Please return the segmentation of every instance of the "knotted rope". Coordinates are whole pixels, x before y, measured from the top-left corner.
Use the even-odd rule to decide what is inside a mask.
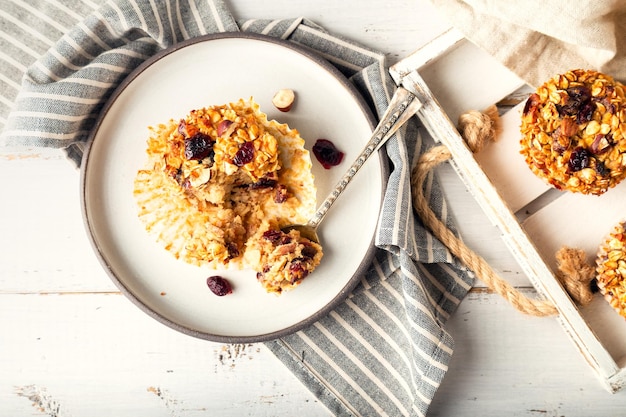
[[[412,172],[411,180],[414,208],[426,226],[459,260],[493,291],[507,300],[519,311],[534,316],[550,316],[558,314],[556,307],[549,300],[529,298],[499,276],[484,259],[469,248],[440,220],[430,207],[424,193],[424,183],[430,171],[452,157],[449,151],[443,144],[432,148],[420,156]],[[573,299],[580,305],[585,305],[591,301],[592,295],[590,284],[595,275],[595,269],[585,262],[585,253],[581,250],[564,247],[556,253],[559,271],[557,277]],[[478,152],[490,141],[495,141],[497,137],[499,117],[496,106],[492,106],[483,112],[471,111],[462,115],[459,119],[459,131],[472,152]]]

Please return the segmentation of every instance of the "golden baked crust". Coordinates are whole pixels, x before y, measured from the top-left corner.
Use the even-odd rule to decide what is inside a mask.
[[[147,144],[148,161],[144,169],[138,171],[134,185],[134,195],[139,208],[139,216],[146,228],[175,257],[192,264],[218,269],[230,267],[239,268],[250,268],[263,273],[262,256],[248,254],[249,247],[259,248],[257,241],[267,230],[276,230],[288,224],[305,223],[316,209],[316,191],[311,170],[311,160],[298,131],[268,118],[254,101],[251,100],[192,110],[183,120],[169,122],[152,128]],[[269,292],[277,292],[295,285],[302,280],[275,278],[277,284],[265,285],[265,280],[259,280]],[[307,265],[312,272],[323,254],[319,247],[319,256],[312,256]]]
[[[626,236],[625,223],[621,221],[614,229],[600,246],[596,260],[597,284],[600,291],[613,308],[622,316],[626,318]]]
[[[528,99],[522,114],[521,133],[521,152],[531,170],[538,176],[557,188],[585,194],[600,195],[621,181],[626,175],[626,115],[624,86],[609,76],[596,71],[577,69],[554,77],[542,85]]]

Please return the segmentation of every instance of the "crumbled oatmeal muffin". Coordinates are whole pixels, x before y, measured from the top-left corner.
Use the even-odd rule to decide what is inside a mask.
[[[322,257],[322,249],[320,245],[300,235],[300,231],[292,230],[287,233],[275,228],[268,228],[249,241],[248,256],[255,259],[251,262],[261,266],[256,275],[258,280],[269,292],[278,292],[295,287],[306,277],[311,273],[320,262]]]
[[[267,276],[268,253],[257,254],[259,250],[272,249],[258,242],[269,229],[278,229],[289,224],[305,223],[316,209],[316,191],[311,170],[310,156],[298,131],[268,118],[254,101],[251,100],[192,110],[184,119],[163,124],[152,128],[147,147],[148,163],[136,174],[134,192],[139,209],[139,216],[148,231],[176,257],[186,262],[215,269],[232,268],[250,268]],[[259,280],[268,291],[279,293],[298,284],[303,277],[290,277],[279,268],[272,266],[270,276]],[[316,247],[316,254],[306,260],[309,273],[318,265],[322,255],[321,247]],[[292,258],[303,257],[299,246],[294,249]],[[250,247],[254,247],[254,256],[247,254]],[[288,268],[295,262],[284,263]]]
[[[613,308],[622,316],[626,318],[626,236],[625,223],[621,221],[611,232],[599,248],[596,263],[596,273],[597,285],[600,291]]]
[[[626,175],[626,115],[624,86],[609,76],[595,71],[578,69],[553,77],[537,89],[528,99],[522,114],[521,133],[521,152],[531,170],[538,176],[556,188],[586,194],[600,195],[620,182]]]

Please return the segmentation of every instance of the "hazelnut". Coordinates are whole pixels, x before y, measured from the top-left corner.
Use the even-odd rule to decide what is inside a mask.
[[[295,92],[290,89],[281,89],[273,96],[272,101],[273,105],[279,110],[283,112],[288,112],[291,108],[295,100]]]

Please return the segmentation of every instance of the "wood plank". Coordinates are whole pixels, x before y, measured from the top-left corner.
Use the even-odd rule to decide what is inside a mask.
[[[110,291],[116,289],[101,268],[86,236],[80,211],[78,170],[59,152],[36,151],[32,153],[13,153],[0,155],[0,177],[2,181],[2,189],[6,198],[0,218],[0,234],[4,237],[0,252],[0,293],[54,291]]]
[[[56,417],[79,416],[197,416],[214,415],[238,417],[244,415],[267,416],[288,415],[297,409],[302,416],[325,415],[322,407],[310,392],[261,344],[246,344],[224,345],[193,338],[174,331],[154,321],[120,295],[90,294],[43,295],[22,295],[0,294],[0,313],[0,415],[19,416],[43,413]]]
[[[455,340],[455,351],[450,365],[450,369],[433,401],[428,416],[482,416],[487,417],[514,416],[524,417],[553,416],[582,417],[593,416],[615,416],[626,407],[626,391],[611,395],[604,390],[589,366],[579,358],[578,350],[554,318],[538,318],[521,315],[507,304],[503,299],[482,293],[470,293],[461,304],[458,310],[448,323],[448,328]],[[535,296],[533,290],[526,295]]]

